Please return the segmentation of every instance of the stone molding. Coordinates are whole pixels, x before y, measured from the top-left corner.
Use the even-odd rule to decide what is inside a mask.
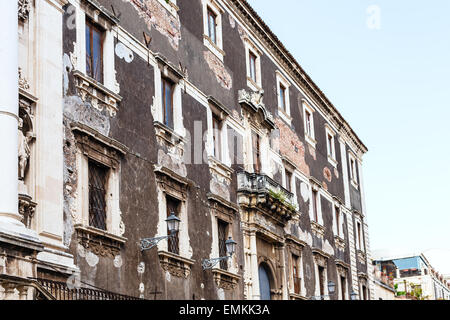
[[[95,108],[100,111],[106,109],[111,117],[114,117],[119,109],[119,104],[122,100],[121,96],[113,92],[100,83],[81,72],[77,70],[72,73],[75,79],[75,86],[80,94],[80,96],[83,102],[88,102]]]
[[[103,230],[98,229],[91,227],[78,224],[74,226],[77,234],[78,243],[88,250],[97,255],[105,257],[114,258],[119,255],[121,250],[123,246],[126,242],[127,238],[111,234]]]
[[[30,11],[31,9],[31,0],[18,0],[18,17],[19,21],[24,21],[28,20]]]
[[[216,268],[212,270],[212,272],[214,276],[214,280],[218,288],[220,288],[224,290],[235,290],[241,278],[241,276],[226,271],[221,269]]]

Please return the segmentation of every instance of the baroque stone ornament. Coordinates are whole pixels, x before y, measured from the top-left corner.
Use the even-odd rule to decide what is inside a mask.
[[[25,90],[25,91],[29,89],[30,87],[30,86],[27,80],[23,75],[22,72],[22,68],[19,67],[18,69],[19,79],[19,88]]]
[[[31,152],[30,144],[33,137],[32,133],[28,132],[24,133],[23,130],[23,119],[19,117],[18,138],[18,150],[19,180],[23,181],[25,178],[26,171]]]
[[[31,10],[31,1],[29,0],[18,0],[18,16],[19,20],[24,21],[25,21],[28,19],[30,10]]]
[[[37,203],[33,202],[31,197],[27,195],[25,195],[19,194],[19,213],[22,217],[22,221],[27,228],[31,228],[31,225],[32,219],[35,213],[35,209],[37,205]]]

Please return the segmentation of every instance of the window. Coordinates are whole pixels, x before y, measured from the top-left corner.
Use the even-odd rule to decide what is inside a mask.
[[[252,80],[256,83],[257,80],[256,75],[256,59],[257,59],[256,55],[252,52],[250,52],[249,55],[250,71],[249,76],[251,80]]]
[[[312,115],[307,109],[305,112],[305,116],[306,132],[308,136],[312,136]]]
[[[303,102],[304,114],[305,138],[308,143],[315,148],[316,144],[314,129],[314,116],[313,118],[314,111],[304,100]]]
[[[212,42],[217,45],[216,30],[216,21],[217,15],[208,7],[207,11],[208,23],[208,35]]]
[[[222,124],[220,119],[217,118],[217,116],[213,115],[213,138],[214,156],[217,160],[222,161],[222,153],[221,128]]]
[[[261,90],[262,86],[261,81],[261,57],[262,53],[257,47],[250,39],[246,38],[245,43],[246,56],[247,78],[247,86],[253,90],[253,91],[257,91]]]
[[[335,133],[333,129],[327,124],[325,126],[326,134],[327,154],[328,162],[332,164],[336,169],[337,166],[336,156],[335,143]]]
[[[356,189],[358,185],[357,170],[357,164],[355,158],[352,154],[349,153],[349,158],[350,174],[350,178],[351,182]]]
[[[285,180],[286,178],[285,186],[286,190],[290,192],[292,191],[291,185],[292,183],[292,172],[288,171],[290,170],[285,170]]]
[[[364,248],[363,238],[361,222],[357,221],[357,239],[358,249],[362,251],[365,251]]]
[[[325,268],[321,266],[318,266],[319,282],[319,291],[322,301],[324,294],[325,296]]]
[[[347,292],[346,288],[347,286],[346,277],[342,276],[340,276],[340,282],[341,294],[341,298],[342,300],[346,300],[346,290]]]
[[[313,214],[313,218],[315,222],[319,222],[318,217],[318,192],[315,190],[313,190],[312,193],[312,198]]]
[[[86,26],[85,30],[86,34],[86,74],[90,77],[103,84],[103,44],[104,32],[98,27],[93,24],[90,20],[86,20]]]
[[[301,286],[301,281],[299,269],[299,257],[295,255],[292,255],[292,272],[294,288],[294,293],[296,294],[300,294]]]
[[[89,176],[89,225],[95,228],[107,231],[107,203],[106,196],[108,173],[109,169],[106,167],[96,162],[89,160],[88,164]]]
[[[278,105],[279,113],[280,117],[284,120],[289,124],[291,123],[290,111],[290,107],[289,90],[290,84],[288,80],[278,71],[276,71],[277,88],[278,96]]]
[[[224,57],[225,53],[223,50],[222,29],[222,15],[224,12],[218,3],[214,0],[202,0],[203,12],[203,22],[204,26],[203,37],[203,42],[206,47],[218,58],[223,62]]]
[[[368,300],[367,297],[367,289],[365,285],[362,285],[362,300]]]
[[[281,84],[280,83],[279,94],[280,104],[280,108],[285,111],[286,111],[286,88]]]
[[[171,80],[164,78],[162,78],[162,87],[161,85],[162,92],[161,96],[162,96],[163,124],[173,129],[174,128],[173,117],[173,92],[174,84]]]
[[[342,237],[341,230],[340,212],[340,208],[337,206],[335,206],[335,220],[336,226],[335,224],[336,231],[336,235],[340,237]]]
[[[166,196],[166,200],[167,216],[168,217],[173,213],[177,216],[179,216],[180,201],[176,199],[169,196]],[[168,251],[177,255],[179,255],[179,233],[176,233],[175,236],[168,239]],[[168,229],[167,230],[167,234],[169,235],[170,233]]]
[[[218,220],[218,237],[219,251],[219,255],[220,257],[224,257],[228,255],[226,249],[226,243],[228,232],[228,223],[225,222],[221,220]],[[228,270],[228,264],[226,260],[222,260],[220,263],[220,268],[224,270]]]
[[[261,144],[261,140],[260,136],[256,133],[252,131],[252,137],[253,157],[253,163],[254,173],[260,173],[261,171],[261,152],[260,148]]]

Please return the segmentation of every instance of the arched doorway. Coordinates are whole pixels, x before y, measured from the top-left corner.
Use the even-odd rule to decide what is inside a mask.
[[[260,295],[260,299],[263,300],[271,300],[271,274],[270,270],[267,265],[266,266],[263,262],[259,267],[259,279]]]

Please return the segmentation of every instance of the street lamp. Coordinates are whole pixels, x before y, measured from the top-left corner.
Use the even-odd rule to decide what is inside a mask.
[[[141,251],[149,250],[156,246],[160,241],[175,237],[176,235],[179,231],[179,227],[181,220],[176,216],[174,212],[172,212],[170,216],[165,220],[169,231],[169,235],[160,237],[153,238],[149,238],[141,239],[140,245],[141,249]]]
[[[336,285],[333,281],[329,281],[327,284],[329,294],[327,295],[313,296],[308,299],[311,300],[321,300],[326,297],[328,297],[334,294],[335,293]]]
[[[229,239],[225,241],[226,250],[227,252],[227,256],[218,258],[208,259],[203,259],[202,264],[203,270],[211,269],[221,261],[230,259],[233,255],[235,252],[237,243],[231,238],[233,237],[229,237]]]
[[[352,291],[351,296],[351,300],[356,301],[354,300],[358,300],[358,294],[356,292]]]
[[[336,285],[333,281],[329,281],[328,284],[328,289],[329,295],[331,295],[335,293]]]

